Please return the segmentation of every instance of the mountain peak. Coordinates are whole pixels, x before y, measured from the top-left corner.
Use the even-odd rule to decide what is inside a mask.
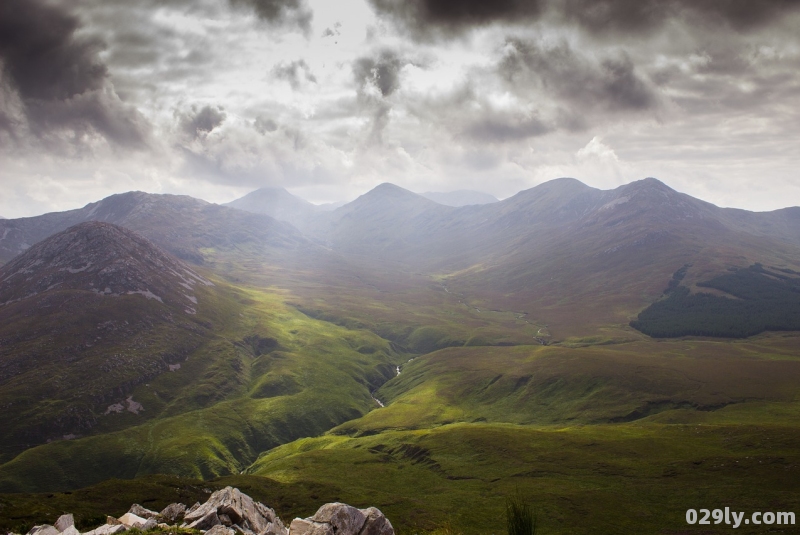
[[[51,291],[80,290],[106,296],[117,296],[129,294],[139,294],[148,299],[154,299],[160,302],[177,304],[193,315],[197,300],[191,293],[195,284],[212,285],[181,262],[166,253],[137,233],[111,223],[90,221],[73,226],[34,245],[0,269],[0,303],[5,305]]]

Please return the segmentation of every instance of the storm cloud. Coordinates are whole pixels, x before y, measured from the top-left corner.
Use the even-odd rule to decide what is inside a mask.
[[[499,0],[492,2],[477,0],[369,0],[377,13],[389,18],[413,36],[425,38],[457,35],[470,29],[496,23],[515,24],[526,24],[544,19],[558,19],[574,23],[587,30],[597,33],[629,32],[637,34],[655,29],[674,19],[702,26],[728,26],[740,30],[758,28],[800,8],[797,2],[786,0],[769,0],[756,2],[745,0],[698,1],[690,0]]]
[[[499,75],[511,85],[526,93],[536,87],[553,99],[564,101],[572,107],[618,111],[645,110],[657,105],[658,97],[654,89],[637,71],[630,57],[622,52],[599,59],[576,52],[568,43],[562,42],[554,46],[545,46],[534,41],[511,38],[506,41],[498,68]]]
[[[313,13],[305,4],[304,0],[229,0],[230,4],[235,7],[247,7],[253,10],[259,18],[272,24],[281,25],[293,25],[306,32],[310,31],[310,24],[313,17]]]
[[[206,136],[225,121],[227,115],[222,107],[207,105],[200,107],[193,105],[189,111],[183,112],[175,112],[181,131],[191,138],[201,138]]]
[[[80,28],[79,19],[55,5],[34,0],[8,0],[0,3],[0,58],[2,62],[2,83],[3,97],[0,101],[3,128],[17,141],[29,135],[52,141],[62,133],[73,141],[97,134],[116,144],[131,147],[141,147],[144,143],[149,125],[136,110],[123,104],[117,96],[109,79],[107,67],[98,56],[105,46],[99,39],[77,35]]]

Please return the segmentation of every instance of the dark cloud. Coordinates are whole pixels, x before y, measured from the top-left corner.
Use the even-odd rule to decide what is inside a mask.
[[[708,26],[729,26],[739,30],[753,29],[776,20],[800,7],[797,1],[789,0],[637,0],[565,0],[559,6],[561,13],[567,18],[596,33],[604,33],[620,30],[638,33],[648,31],[660,26],[670,19],[680,19],[693,25]]]
[[[497,22],[511,22],[539,17],[542,11],[543,0],[495,0],[491,1],[481,0],[369,0],[379,14],[388,16],[419,37],[429,37],[435,34],[455,34],[469,28]]]
[[[307,34],[310,30],[313,14],[303,0],[228,0],[233,7],[247,7],[253,10],[261,20],[277,25],[283,25],[296,26]]]
[[[550,132],[554,129],[536,116],[529,117],[516,115],[491,113],[472,123],[464,130],[464,134],[478,141],[491,143],[513,141],[540,136]]]
[[[222,107],[206,105],[201,108],[193,105],[189,112],[176,112],[176,116],[178,120],[181,130],[192,138],[201,138],[205,136],[223,123],[227,117],[227,115]]]
[[[359,103],[372,114],[372,122],[369,134],[369,144],[381,144],[383,131],[389,123],[392,105],[386,100],[400,88],[400,72],[403,67],[411,62],[392,50],[386,49],[377,54],[377,57],[362,57],[355,60],[352,65],[353,74],[357,89]],[[377,90],[379,96],[375,95],[373,90]]]
[[[400,84],[399,74],[402,67],[411,62],[402,58],[395,52],[391,50],[383,50],[377,58],[363,57],[356,60],[352,66],[354,77],[359,90],[363,90],[368,84],[376,87],[384,97],[389,96],[399,88]]]
[[[317,79],[313,74],[309,66],[303,59],[290,62],[280,62],[273,67],[271,72],[274,77],[280,79],[287,81],[294,90],[298,90],[304,82],[317,83]]]
[[[388,17],[417,37],[452,36],[473,28],[495,23],[527,24],[548,16],[554,16],[574,23],[594,33],[608,33],[629,32],[640,34],[661,26],[673,18],[681,19],[691,24],[723,26],[744,30],[755,28],[776,20],[789,12],[799,10],[800,4],[794,0],[543,0],[497,0],[488,2],[480,0],[369,0],[377,13]]]
[[[578,53],[565,42],[558,45],[545,47],[535,42],[510,37],[503,48],[503,56],[497,69],[502,78],[525,93],[535,87],[554,99],[563,101],[570,106],[585,109],[620,111],[646,110],[658,106],[658,94],[637,71],[629,55],[622,53],[598,61]]]
[[[131,146],[143,146],[148,126],[145,120],[133,109],[124,105],[113,91],[105,64],[98,58],[105,44],[95,38],[78,36],[80,21],[61,7],[36,0],[4,0],[0,5],[0,59],[2,63],[2,82],[4,86],[4,97],[0,102],[0,116],[5,118],[5,129],[15,128],[15,139],[25,130],[40,138],[52,138],[64,130],[74,142],[96,132],[116,144]],[[10,109],[10,102],[16,100],[20,104],[16,109]]]

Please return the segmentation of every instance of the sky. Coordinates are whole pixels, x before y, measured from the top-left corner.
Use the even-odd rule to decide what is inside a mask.
[[[675,189],[721,206],[767,211],[800,203],[800,2],[796,0],[202,0],[2,0],[0,12],[0,217],[21,217],[79,207],[109,195],[132,190],[190,195],[213,202],[227,202],[263,186],[282,187],[314,203],[350,200],[385,181],[419,192],[473,189],[503,198],[555,178],[570,176],[603,190],[653,175]]]

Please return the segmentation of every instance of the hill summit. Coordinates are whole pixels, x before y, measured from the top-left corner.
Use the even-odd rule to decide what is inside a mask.
[[[108,296],[117,296],[125,294],[139,294],[148,299],[183,305],[186,312],[194,313],[197,300],[192,291],[196,284],[213,285],[180,262],[167,254],[137,233],[110,223],[91,221],[76,225],[35,245],[0,269],[0,304],[5,305],[41,294],[51,290],[84,290]]]

